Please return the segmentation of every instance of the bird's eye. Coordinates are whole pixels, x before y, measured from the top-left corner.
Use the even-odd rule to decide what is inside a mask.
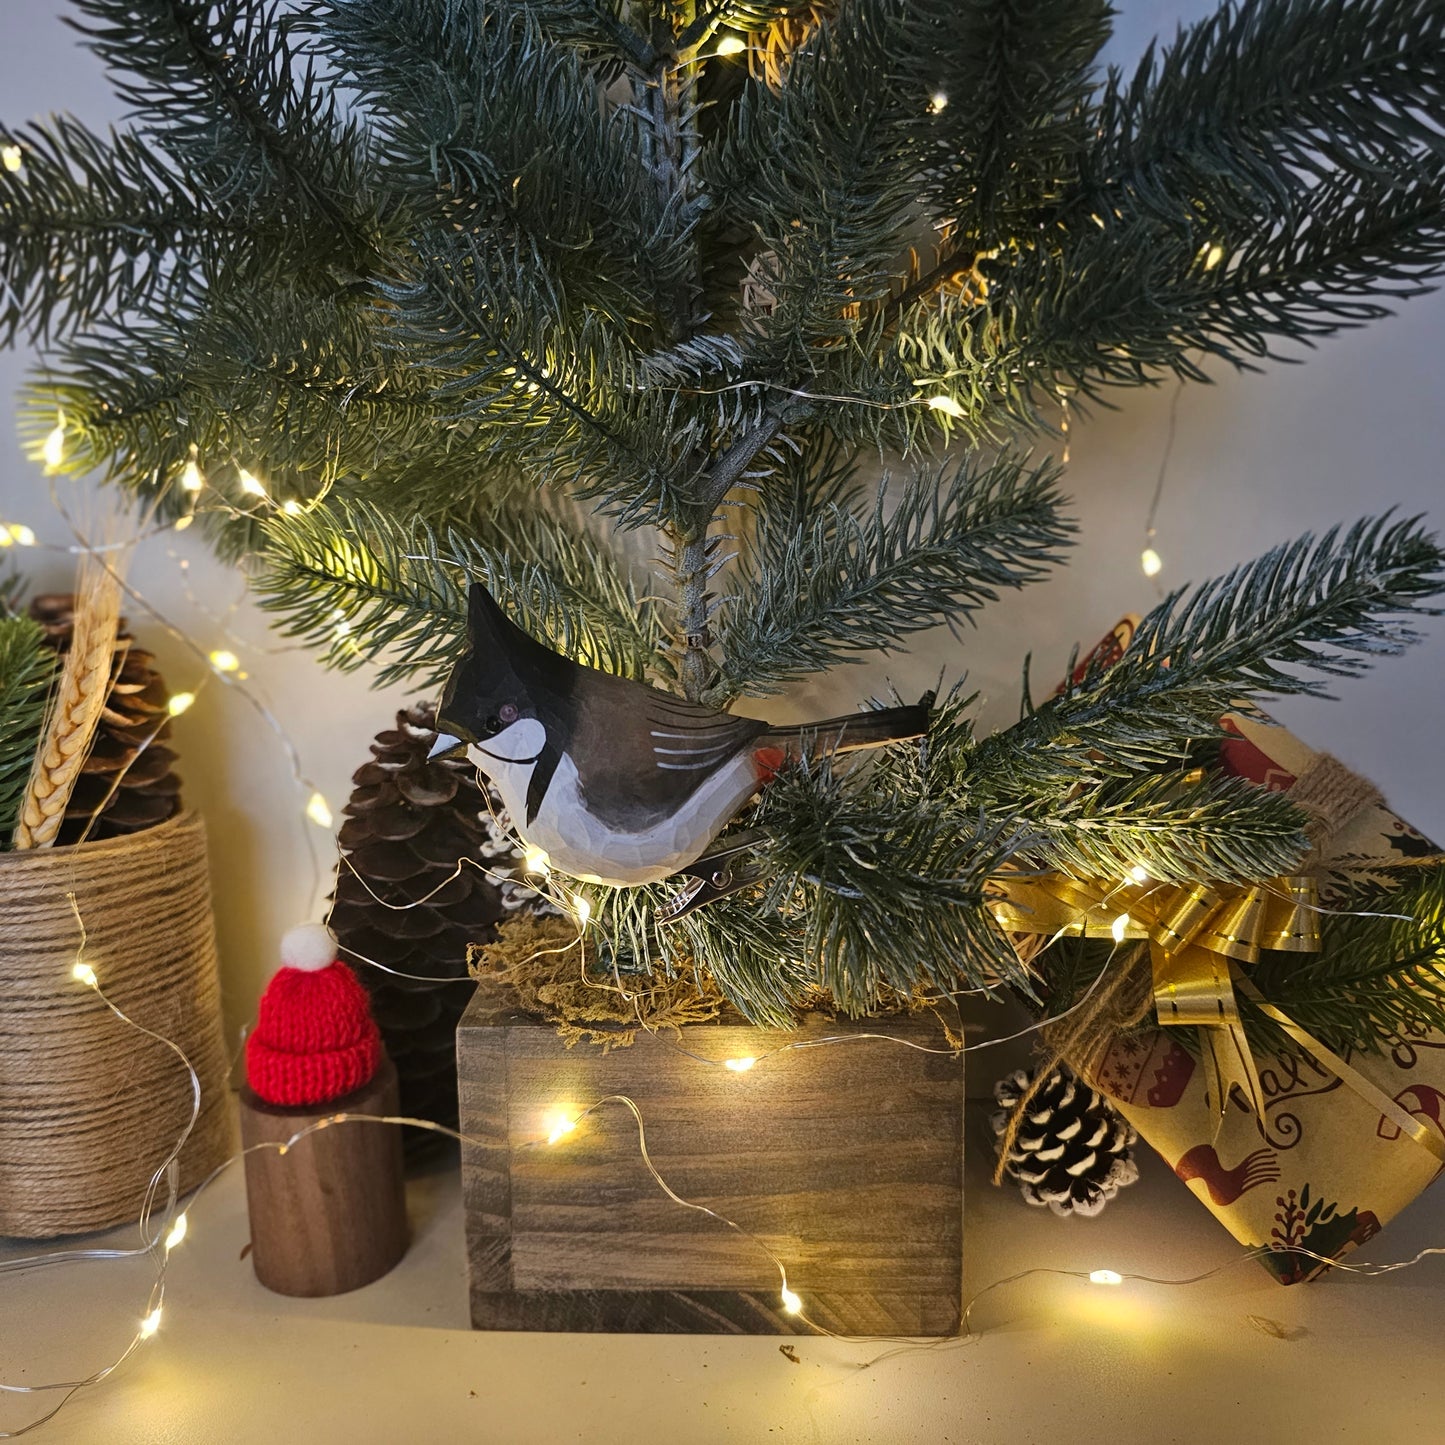
[[[499,715],[500,721],[504,724],[509,724],[517,720],[519,711],[516,705],[509,703],[504,703],[499,709]]]
[[[493,736],[500,731],[502,725],[498,717],[494,715],[489,717],[485,720],[484,727],[484,735],[489,737]]]

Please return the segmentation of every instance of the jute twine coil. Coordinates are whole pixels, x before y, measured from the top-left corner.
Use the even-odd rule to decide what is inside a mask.
[[[0,854],[0,1235],[36,1238],[101,1229],[137,1219],[149,1180],[173,1148],[193,1106],[192,1082],[174,1052],[116,1018],[99,997],[72,976],[82,934],[67,894],[73,894],[87,933],[84,955],[108,997],[130,1017],[179,1045],[198,1073],[201,1090],[201,1114],[180,1160],[181,1189],[190,1189],[232,1152],[233,1141],[204,829],[198,815],[189,812],[126,838]]]

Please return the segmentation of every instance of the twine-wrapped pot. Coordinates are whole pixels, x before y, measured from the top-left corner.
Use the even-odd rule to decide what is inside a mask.
[[[99,997],[73,976],[85,929],[84,956],[108,998],[130,1018],[180,1047],[197,1072],[201,1090],[201,1113],[180,1160],[180,1188],[190,1189],[231,1152],[233,1136],[204,831],[199,815],[187,812],[155,827],[125,838],[0,854],[0,1236],[41,1237],[95,1230],[137,1219],[150,1177],[170,1154],[193,1106],[189,1073],[171,1049],[116,1018]]]

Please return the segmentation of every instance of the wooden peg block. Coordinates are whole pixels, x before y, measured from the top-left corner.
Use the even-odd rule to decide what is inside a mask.
[[[254,1270],[261,1284],[278,1293],[304,1297],[330,1296],[353,1290],[382,1277],[401,1259],[408,1242],[400,1126],[338,1121],[307,1135],[283,1152],[269,1148],[246,1154],[245,1166]],[[240,1110],[243,1145],[284,1143],[307,1126],[337,1114],[387,1116],[399,1113],[396,1067],[385,1057],[374,1078],[363,1088],[327,1104],[306,1109],[284,1108],[267,1104],[246,1087],[241,1090]]]

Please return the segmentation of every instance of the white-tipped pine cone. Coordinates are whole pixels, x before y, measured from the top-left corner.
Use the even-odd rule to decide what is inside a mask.
[[[1121,1188],[1138,1180],[1138,1171],[1131,1152],[1137,1133],[1106,1098],[1062,1065],[1050,1074],[1030,1100],[1009,1151],[1004,1172],[1017,1181],[1026,1201],[1059,1214],[1097,1215]],[[1010,1118],[1031,1085],[1032,1076],[1019,1070],[995,1085],[994,1095],[1003,1108],[991,1119],[995,1137],[1002,1140]]]

